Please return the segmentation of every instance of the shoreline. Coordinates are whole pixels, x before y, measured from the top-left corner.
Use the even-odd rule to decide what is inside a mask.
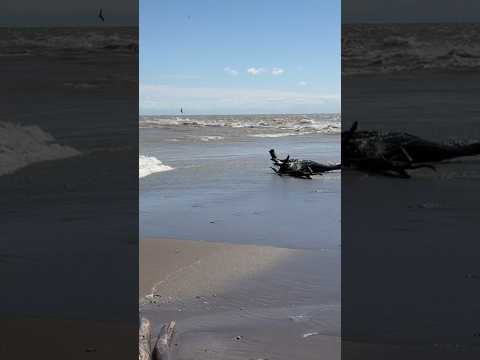
[[[177,296],[192,297],[193,292],[197,292],[202,282],[205,287],[217,292],[222,290],[233,281],[240,280],[245,277],[268,269],[278,262],[296,253],[300,253],[303,251],[278,247],[236,244],[194,240],[156,239],[141,239],[139,247],[140,256],[139,269],[139,299],[144,298],[153,292],[162,292],[165,296],[170,291]],[[185,285],[193,282],[195,283],[195,287]],[[205,274],[209,274],[209,279],[205,278]],[[164,289],[159,289],[159,283]],[[176,285],[171,283],[176,281]]]

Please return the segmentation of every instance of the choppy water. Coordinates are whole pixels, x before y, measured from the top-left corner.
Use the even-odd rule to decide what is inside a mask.
[[[131,28],[72,28],[61,27],[57,28],[4,28],[0,30],[0,57],[13,56],[49,56],[62,54],[65,55],[72,54],[108,52],[138,52],[138,32]]]
[[[200,145],[200,149],[218,149],[221,145],[246,143],[251,144],[262,142],[261,138],[270,141],[278,138],[332,135],[339,135],[341,130],[340,114],[304,114],[266,115],[257,115],[187,116],[144,116],[140,118],[139,126],[144,137],[141,136],[140,157],[139,161],[140,173],[144,176],[163,171],[168,170],[169,164],[163,164],[163,155],[158,153],[152,154],[150,148],[159,145],[174,149],[178,147],[179,149],[196,144],[204,144],[209,143],[213,146],[208,147]],[[192,153],[191,157],[197,157],[198,153]]]
[[[454,72],[477,71],[480,67],[480,24],[357,24],[353,25],[344,25],[342,36],[342,75],[381,74],[411,71],[423,71],[432,72],[447,71]]]
[[[339,134],[341,130],[340,114],[275,114],[271,115],[267,114],[249,115],[214,115],[192,116],[142,116],[139,123],[140,128],[162,128],[166,129],[174,127],[197,129],[196,133],[200,134],[203,141],[224,139],[224,136],[231,137],[251,136],[264,137],[275,137],[310,134]],[[202,135],[211,131],[215,136]],[[208,128],[204,131],[200,131],[199,128]]]

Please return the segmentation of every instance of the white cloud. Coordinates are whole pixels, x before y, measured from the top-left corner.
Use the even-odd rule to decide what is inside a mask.
[[[297,84],[300,86],[306,86],[309,84],[305,81],[301,81]]]
[[[280,68],[276,68],[276,67],[272,69],[272,75],[276,76],[284,74],[284,69]]]
[[[252,68],[248,68],[247,71],[248,74],[254,76],[260,75],[261,73],[265,72],[265,70],[264,68],[260,68],[250,67]]]
[[[238,71],[227,66],[227,67],[224,68],[224,71],[228,74],[232,76],[236,76],[240,73]]]

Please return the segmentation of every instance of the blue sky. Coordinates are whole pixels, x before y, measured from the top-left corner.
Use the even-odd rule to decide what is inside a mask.
[[[341,13],[339,0],[300,0],[294,1],[258,0],[140,0],[140,114],[177,114],[182,106],[186,114],[290,113],[339,112],[341,87],[340,66],[340,29]]]

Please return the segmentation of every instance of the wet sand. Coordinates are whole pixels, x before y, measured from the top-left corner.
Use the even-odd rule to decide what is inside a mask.
[[[140,240],[140,313],[151,321],[155,333],[166,321],[177,320],[176,355],[178,359],[214,360],[245,359],[318,359],[319,354],[324,359],[340,359],[339,252],[312,250],[296,250],[263,246],[216,243],[202,241],[168,240]]]
[[[216,292],[224,290],[228,284],[235,280],[239,280],[249,275],[270,268],[274,263],[301,251],[282,248],[268,247],[261,247],[253,245],[236,245],[203,241],[178,240],[168,239],[140,240],[140,254],[139,293],[140,299],[155,290],[157,295],[191,297],[196,293],[207,288]]]
[[[479,346],[461,345],[453,343],[440,344],[436,343],[378,343],[374,343],[358,341],[351,341],[342,339],[342,354],[345,359],[360,360],[364,359],[377,360],[389,359],[390,360],[417,359],[427,359],[448,360],[453,359],[457,360],[478,359],[480,351]]]
[[[437,171],[417,170],[411,172],[412,178],[405,181],[344,171],[342,180],[346,190],[343,218],[350,225],[342,231],[348,241],[342,245],[342,262],[349,265],[342,269],[342,332],[354,341],[343,343],[343,353],[349,352],[348,359],[387,359],[464,358],[477,358],[480,350],[478,338],[478,269],[478,214],[480,209],[477,183],[480,172],[477,158],[464,158],[437,164]]]

